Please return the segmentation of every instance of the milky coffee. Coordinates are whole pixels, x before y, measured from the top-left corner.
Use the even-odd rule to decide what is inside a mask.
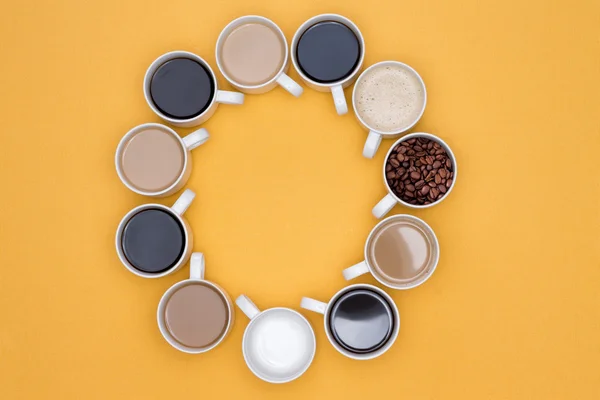
[[[391,133],[405,130],[418,120],[425,106],[425,94],[423,85],[418,75],[412,69],[396,64],[382,64],[366,71],[357,82],[354,95],[355,99],[355,111],[365,124],[371,128],[384,133]]]
[[[394,218],[381,226],[372,234],[368,244],[367,257],[374,273],[380,276],[383,280],[393,284],[407,284],[419,279],[434,267],[436,256],[435,239],[427,229],[412,219]]]

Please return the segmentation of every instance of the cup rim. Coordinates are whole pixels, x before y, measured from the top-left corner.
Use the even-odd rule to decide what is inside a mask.
[[[259,312],[259,314],[252,318],[245,329],[242,341],[242,351],[245,363],[253,374],[259,378],[269,383],[280,384],[290,382],[300,377],[306,372],[313,362],[316,351],[316,336],[313,327],[304,315],[293,309],[285,307],[274,307]],[[304,367],[293,375],[282,380],[275,380],[261,374],[252,367],[249,361],[249,357],[246,351],[246,344],[250,330],[259,318],[263,318],[267,314],[275,311],[281,311],[290,312],[300,317],[308,327],[312,338],[312,347],[310,357],[308,361]]]
[[[172,191],[176,186],[180,184],[187,170],[189,161],[188,158],[188,150],[182,138],[171,128],[165,125],[157,123],[143,123],[145,124],[138,125],[131,129],[123,136],[118,145],[115,154],[115,165],[117,173],[122,183],[130,190],[140,195],[152,197],[160,197]],[[184,156],[184,160],[181,172],[173,184],[165,189],[158,191],[146,191],[138,189],[126,179],[124,172],[122,170],[122,163],[121,158],[125,145],[136,135],[141,131],[148,128],[155,128],[164,130],[176,138],[181,147]]]
[[[364,251],[364,259],[371,275],[380,283],[391,289],[400,290],[408,290],[419,286],[426,282],[432,276],[436,269],[439,262],[440,254],[440,248],[439,241],[435,232],[423,219],[409,214],[395,214],[384,219],[378,222],[376,226],[371,230],[365,242]],[[432,266],[427,273],[421,276],[420,278],[400,286],[394,285],[383,280],[369,262],[369,248],[374,234],[379,228],[393,219],[408,219],[414,221],[419,225],[423,225],[429,232],[433,238],[433,242],[432,244],[435,249],[435,258],[432,263]]]
[[[196,279],[188,278],[174,284],[164,292],[159,302],[157,309],[157,323],[161,334],[166,341],[174,348],[180,351],[190,354],[199,354],[207,352],[218,346],[228,335],[231,329],[233,322],[233,316],[234,310],[230,298],[223,288],[211,281],[204,279]],[[228,319],[226,328],[217,341],[211,345],[204,348],[194,348],[186,346],[176,341],[166,327],[164,319],[164,311],[167,302],[172,294],[184,286],[196,283],[206,284],[219,292],[227,305],[228,313]]]
[[[368,67],[360,74],[355,83],[352,92],[352,105],[354,113],[358,120],[365,128],[382,136],[391,136],[403,133],[413,128],[421,119],[425,111],[427,104],[427,90],[424,81],[418,72],[413,68],[407,64],[399,61],[391,60],[384,60],[376,63]],[[423,91],[423,105],[416,119],[407,126],[401,129],[388,132],[383,131],[373,128],[366,123],[357,111],[356,102],[356,91],[360,82],[369,71],[384,65],[397,65],[410,71],[417,77]]]
[[[162,119],[173,124],[183,124],[193,122],[198,120],[206,114],[216,102],[218,88],[218,84],[216,76],[209,63],[199,56],[191,52],[182,50],[174,50],[161,55],[154,60],[147,69],[143,81],[143,91],[145,99],[147,103],[154,113]],[[155,105],[151,98],[149,84],[152,76],[156,69],[165,63],[176,58],[187,58],[198,62],[204,66],[211,76],[214,86],[214,91],[212,94],[210,103],[202,113],[193,117],[184,119],[179,119],[170,117],[161,112]]]
[[[333,295],[328,302],[323,317],[325,333],[328,339],[334,348],[344,356],[357,360],[368,360],[376,358],[386,353],[392,346],[395,342],[399,333],[401,322],[400,314],[396,304],[391,296],[382,289],[374,285],[363,283],[356,283],[344,287]],[[328,322],[330,312],[337,299],[350,290],[361,289],[371,290],[381,295],[385,298],[393,312],[395,325],[394,330],[388,341],[385,345],[371,353],[360,354],[351,352],[345,349],[336,342],[330,329]]]
[[[389,194],[399,203],[406,207],[416,209],[424,209],[432,207],[444,201],[450,194],[455,186],[458,173],[458,167],[454,153],[447,143],[437,136],[430,133],[420,132],[416,132],[403,136],[392,144],[385,156],[382,169],[384,184]],[[453,172],[454,174],[452,184],[445,194],[441,199],[426,205],[414,205],[404,201],[397,196],[392,190],[389,185],[386,178],[386,172],[385,170],[387,162],[393,149],[401,142],[414,138],[419,138],[424,137],[437,142],[445,149],[453,164]]]
[[[190,245],[190,237],[187,224],[183,217],[173,211],[173,209],[164,205],[156,203],[147,203],[138,206],[130,210],[121,220],[117,228],[115,239],[115,243],[118,256],[121,262],[129,271],[138,276],[151,279],[164,277],[178,270],[183,265],[186,260],[186,254],[188,253]],[[142,211],[157,208],[167,212],[172,216],[175,217],[183,228],[185,243],[182,256],[177,263],[170,268],[159,273],[151,273],[140,271],[130,264],[126,258],[120,244],[124,228],[127,223],[133,216]]]
[[[356,24],[348,18],[339,14],[331,13],[324,13],[312,17],[301,24],[294,34],[290,47],[291,59],[295,69],[302,79],[317,87],[329,88],[340,85],[342,86],[356,77],[363,65],[366,51],[364,38],[362,33]],[[353,31],[356,35],[360,43],[361,49],[360,59],[352,72],[345,78],[341,80],[329,83],[320,83],[308,77],[301,69],[297,61],[296,54],[296,50],[299,40],[302,35],[308,28],[317,23],[325,20],[332,20],[337,22],[341,22]]]
[[[226,25],[220,33],[215,46],[215,57],[218,69],[228,82],[234,86],[243,89],[251,90],[254,89],[260,89],[275,83],[284,72],[289,58],[289,47],[284,33],[278,25],[271,20],[265,17],[257,15],[244,15],[233,20]],[[228,33],[232,30],[247,21],[259,21],[274,29],[279,35],[284,45],[285,51],[284,59],[282,64],[275,76],[266,82],[258,85],[249,85],[241,84],[232,78],[226,73],[221,61],[221,51],[220,51]]]

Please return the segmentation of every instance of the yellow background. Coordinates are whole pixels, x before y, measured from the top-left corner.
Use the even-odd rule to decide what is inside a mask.
[[[365,1],[331,0],[325,3],[268,1],[83,1],[3,1],[0,16],[0,164],[0,399],[185,399],[189,398],[324,399],[600,399],[600,158],[600,3],[591,0],[419,1]],[[431,224],[441,243],[441,261],[431,280],[415,290],[392,293],[403,319],[398,342],[384,357],[365,363],[342,358],[326,341],[321,316],[304,311],[317,333],[318,348],[314,363],[302,378],[288,385],[269,385],[255,378],[243,363],[240,341],[248,320],[238,312],[233,332],[218,349],[196,357],[174,351],[160,336],[154,316],[161,293],[188,274],[187,267],[167,278],[146,281],[131,274],[118,262],[113,243],[116,224],[130,208],[150,200],[127,191],[117,178],[112,160],[120,137],[136,124],[158,120],[142,99],[142,80],[146,68],[158,55],[177,48],[196,52],[214,65],[214,45],[221,29],[233,18],[252,13],[266,16],[279,23],[289,40],[301,22],[321,12],[338,12],[356,21],[366,39],[366,66],[385,59],[403,60],[420,72],[430,93],[426,113],[415,129],[437,134],[451,144],[461,169],[454,192],[438,207],[413,213]],[[286,306],[298,309],[303,294],[325,300],[345,285],[340,270],[362,259],[364,240],[376,222],[369,210],[385,193],[381,172],[382,158],[392,142],[386,140],[374,161],[360,156],[366,134],[351,114],[337,117],[330,96],[307,89],[299,100],[278,89],[262,96],[247,96],[244,106],[221,106],[205,127],[211,131],[211,141],[194,152],[194,170],[188,185],[198,196],[187,215],[195,234],[194,249],[206,253],[208,278],[224,286],[234,298],[245,292],[260,307]],[[219,74],[221,87],[230,88]],[[395,213],[411,211],[397,206]]]

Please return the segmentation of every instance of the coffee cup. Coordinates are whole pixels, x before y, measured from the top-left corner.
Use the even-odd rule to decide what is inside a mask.
[[[201,124],[211,117],[220,103],[242,105],[245,97],[242,93],[219,90],[217,79],[210,65],[198,55],[185,51],[173,51],[162,55],[152,62],[145,75],[143,88],[146,101],[155,114],[172,125],[180,127],[191,127]]]
[[[236,19],[228,24],[219,35],[216,46],[216,57],[218,68],[222,74],[230,84],[242,92],[250,94],[259,94],[267,92],[279,85],[298,98],[304,90],[286,74],[289,69],[289,50],[284,33],[274,22],[262,16],[248,15]]]
[[[156,197],[164,197],[172,195],[181,189],[188,180],[192,170],[192,162],[191,151],[208,140],[209,135],[206,129],[202,128],[182,138],[173,130],[165,125],[153,123],[146,123],[130,130],[121,140],[116,150],[115,161],[117,173],[123,184],[132,191],[145,196]]]
[[[357,26],[347,18],[337,14],[322,14],[311,18],[302,24],[296,32],[291,43],[292,62],[299,75],[308,86],[318,91],[332,93],[336,110],[339,115],[347,114],[348,108],[343,89],[349,86],[355,81],[363,63],[365,52],[365,46],[363,37]]]
[[[250,320],[243,337],[242,347],[244,359],[251,372],[259,378],[270,383],[285,383],[297,379],[310,367],[316,350],[316,338],[313,330],[306,318],[296,311],[288,308],[278,307],[260,311],[252,301],[245,295],[241,295],[236,300],[236,304]]]
[[[369,132],[363,151],[363,156],[367,158],[373,158],[380,145],[382,138],[394,138],[410,130],[421,118],[425,109],[427,98],[425,85],[419,74],[412,67],[397,61],[384,61],[375,64],[363,71],[357,80],[352,93],[352,103],[355,115],[362,126],[366,128]]]
[[[383,178],[388,194],[378,202],[372,210],[372,214],[377,218],[382,218],[398,203],[410,208],[420,209],[431,207],[439,203],[448,197],[455,185],[457,176],[457,166],[456,159],[450,147],[440,138],[432,134],[419,132],[409,134],[396,141],[389,150],[384,160],[383,167]],[[449,165],[449,169],[444,169],[444,177],[438,177],[435,169],[427,172],[434,174],[430,177],[426,177],[423,183],[420,178],[414,178],[410,177],[411,181],[410,185],[417,184],[415,189],[423,190],[417,187],[421,184],[429,184],[431,181],[437,185],[444,185],[443,191],[436,191],[435,199],[428,199],[425,204],[414,204],[398,196],[396,192],[399,188],[391,186],[387,178],[387,174],[393,171],[386,171],[386,166],[392,161],[391,156],[396,154],[396,148],[405,142],[407,144],[414,139],[419,140],[420,138],[431,141],[442,150],[444,150],[444,156]],[[398,168],[403,168],[404,173],[411,171],[399,164]],[[414,201],[414,197],[409,199]]]
[[[195,197],[195,193],[187,188],[170,208],[161,204],[144,204],[134,208],[123,217],[117,229],[115,244],[118,256],[122,264],[131,272],[138,276],[145,278],[160,278],[179,270],[189,259],[193,242],[192,231],[188,223],[183,216]]]
[[[394,289],[409,289],[421,285],[434,273],[439,260],[439,243],[435,234],[431,227],[422,220],[411,215],[399,214],[387,218],[379,222],[372,230],[367,238],[364,250],[364,260],[357,264],[344,270],[343,275],[346,280],[351,280],[370,272],[381,284]]]
[[[303,296],[301,303],[301,307],[324,315],[325,332],[330,342],[336,350],[346,357],[358,360],[366,360],[375,358],[380,356],[390,349],[397,338],[400,326],[400,316],[397,308],[391,297],[381,289],[369,284],[354,284],[341,289],[327,303]]]
[[[218,346],[229,334],[233,325],[234,317],[233,303],[225,290],[218,285],[205,279],[205,260],[202,253],[196,252],[191,255],[190,268],[190,277],[171,286],[164,294],[159,303],[157,311],[157,319],[159,330],[166,341],[174,348],[185,353],[196,354],[204,353]]]

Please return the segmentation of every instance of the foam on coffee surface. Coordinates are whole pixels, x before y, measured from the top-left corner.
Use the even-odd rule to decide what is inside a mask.
[[[419,77],[411,70],[399,65],[381,65],[370,70],[362,76],[356,87],[355,98],[355,104],[356,112],[368,127],[384,132],[394,132],[406,129],[418,119],[423,109],[425,101],[425,94]]]

